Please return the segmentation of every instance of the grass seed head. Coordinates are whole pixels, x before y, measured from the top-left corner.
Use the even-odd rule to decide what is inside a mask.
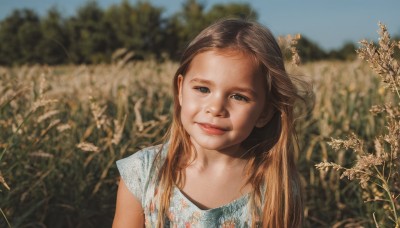
[[[96,153],[100,151],[100,149],[98,147],[91,143],[87,142],[82,142],[75,146],[78,148],[82,150],[82,151],[91,152],[96,152]]]

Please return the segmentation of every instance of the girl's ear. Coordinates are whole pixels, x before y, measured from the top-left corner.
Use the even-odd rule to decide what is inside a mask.
[[[255,127],[260,128],[264,127],[271,119],[275,113],[277,111],[274,109],[272,110],[266,111],[263,113],[261,115],[257,121],[255,125]]]
[[[179,104],[182,105],[182,97],[183,81],[183,76],[181,75],[179,75],[177,79],[178,93]]]

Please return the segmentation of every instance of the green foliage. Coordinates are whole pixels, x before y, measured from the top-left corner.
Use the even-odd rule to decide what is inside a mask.
[[[323,59],[327,57],[327,55],[324,50],[323,50],[316,44],[306,37],[302,36],[298,41],[297,45],[296,46],[297,48],[302,61],[305,62],[319,60]]]
[[[241,18],[254,20],[258,19],[257,12],[251,8],[249,4],[241,3],[214,4],[207,12],[205,5],[195,0],[188,0],[184,2],[181,12],[178,12],[167,19],[167,23],[165,31],[165,42],[163,46],[167,48],[166,51],[172,59],[179,59],[179,51],[189,44],[187,43],[191,40],[203,29],[217,20],[224,18]]]
[[[42,36],[40,28],[40,21],[38,16],[34,11],[27,9],[22,10],[16,10],[7,18],[0,22],[0,64],[5,64],[9,65],[15,63],[25,63],[40,62],[39,57],[40,51],[36,48]]]
[[[71,55],[71,61],[75,63],[85,62],[88,63],[95,63],[107,60],[105,55],[107,52],[107,33],[104,27],[103,18],[103,10],[93,1],[89,1],[82,7],[78,9],[77,16],[71,18],[66,22],[67,26],[70,43],[69,49],[68,49]]]
[[[118,48],[125,48],[134,52],[138,58],[142,58],[151,53],[158,55],[162,52],[161,42],[163,38],[162,35],[162,25],[163,21],[161,17],[163,10],[153,6],[148,2],[139,1],[134,7],[128,1],[124,1],[119,5],[114,5],[107,10],[105,14],[105,22],[111,31],[115,31],[113,37],[108,37],[116,42],[110,43],[111,50],[115,50]]]
[[[356,53],[355,54],[356,47],[354,43],[348,42],[349,43],[345,43],[339,50],[334,50],[330,52],[329,51],[328,58],[333,59],[343,60],[344,61],[349,60],[353,60],[357,58]]]
[[[160,59],[167,57],[174,60],[179,60],[180,52],[196,34],[211,23],[219,19],[232,17],[258,20],[258,12],[247,3],[221,3],[206,7],[203,1],[193,0],[186,0],[179,11],[167,17],[163,16],[164,9],[152,5],[150,1],[139,0],[132,4],[129,0],[124,0],[117,4],[113,5],[106,9],[100,8],[96,1],[89,1],[77,9],[76,14],[65,19],[57,8],[51,8],[44,17],[40,18],[36,13],[28,9],[14,11],[0,23],[0,65],[31,64],[35,63],[52,65],[70,63],[78,64],[85,63],[91,64],[111,61],[112,55],[116,50],[123,48],[134,53],[132,58],[141,59],[155,58]],[[346,44],[343,48],[327,53],[316,44],[307,38],[303,37],[299,41],[297,46],[303,62],[319,60],[328,58],[333,59],[345,60],[354,58],[354,49],[352,44]],[[286,57],[290,58],[291,54],[289,52]]]
[[[48,12],[46,16],[42,19],[41,26],[43,37],[40,43],[38,48],[40,52],[43,62],[51,65],[60,64],[64,63],[68,61],[68,52],[66,49],[69,45],[69,41],[67,37],[66,27],[60,12],[59,12],[57,8],[51,8]]]
[[[182,10],[171,16],[171,18],[167,20],[166,33],[166,41],[167,47],[169,47],[167,51],[175,58],[179,56],[178,52],[186,46],[191,39],[207,26],[204,15],[204,5],[200,4],[195,0],[187,0],[183,5]]]
[[[323,49],[317,44],[307,37],[301,36],[296,45],[297,50],[302,62],[304,63],[312,61],[325,60],[323,59],[335,60],[339,60],[343,61],[354,60],[356,59],[356,52],[355,54],[356,47],[354,43],[349,42],[345,43],[342,47],[336,50],[332,50],[328,52]],[[290,61],[292,57],[292,53],[289,49],[285,50],[284,48],[283,52],[284,56],[287,61]]]
[[[209,24],[219,19],[227,17],[233,17],[245,19],[256,20],[258,19],[258,13],[253,9],[252,9],[250,5],[245,3],[231,3],[227,4],[217,4],[213,5],[206,15],[206,19],[207,19]]]
[[[17,37],[21,52],[21,53],[23,57],[20,61],[22,62],[26,62],[30,63],[35,62],[41,62],[40,57],[40,53],[37,47],[42,37],[42,35],[38,18],[34,17],[30,18],[24,22],[18,30]]]

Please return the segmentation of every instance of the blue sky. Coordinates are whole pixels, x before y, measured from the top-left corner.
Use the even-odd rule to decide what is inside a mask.
[[[216,3],[227,3],[231,2],[248,3],[259,13],[259,22],[269,27],[275,35],[281,35],[299,33],[318,43],[322,47],[326,49],[338,48],[346,41],[356,42],[364,38],[371,40],[377,40],[377,23],[380,21],[387,25],[390,33],[393,35],[400,35],[400,0],[387,0],[383,1],[373,0],[268,0],[219,0],[199,0],[208,8]],[[17,8],[31,8],[41,15],[44,15],[50,7],[57,6],[65,16],[70,16],[74,14],[77,8],[86,2],[83,0],[0,0],[0,21]],[[184,0],[149,0],[153,5],[163,7],[167,16],[181,9]],[[97,0],[100,6],[105,8],[113,4],[118,4],[122,0]],[[133,4],[135,0],[130,0]]]

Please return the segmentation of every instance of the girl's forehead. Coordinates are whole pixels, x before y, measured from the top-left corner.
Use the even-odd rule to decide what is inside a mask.
[[[250,60],[250,62],[254,68],[255,68],[262,71],[263,68],[259,61],[255,55],[255,54],[248,52],[250,51],[245,51],[239,48],[235,48],[231,47],[232,48],[226,48],[220,49],[222,48],[216,48],[206,49],[199,52],[195,54],[190,62],[186,71],[186,74],[190,69],[191,67],[197,59],[198,59],[199,55],[203,55],[206,53],[209,55],[213,55],[218,56],[225,57],[233,59],[243,60],[247,61]]]
[[[243,50],[237,47],[236,48],[232,47],[228,48],[226,48],[220,49],[222,48],[217,48],[209,49],[199,53],[198,54],[206,52],[211,52],[216,55],[233,58],[237,57],[240,58],[247,58],[252,60],[256,63],[258,63],[257,59],[253,53],[251,53],[248,51]]]
[[[234,50],[224,51],[216,50],[218,51],[210,50],[196,55],[193,60],[190,67],[186,73],[185,78],[190,81],[194,78],[215,81],[222,81],[226,84],[236,83],[232,81],[240,83],[249,83],[256,87],[260,87],[261,90],[265,85],[265,76],[260,69],[258,65],[254,62],[252,58],[246,54]]]

